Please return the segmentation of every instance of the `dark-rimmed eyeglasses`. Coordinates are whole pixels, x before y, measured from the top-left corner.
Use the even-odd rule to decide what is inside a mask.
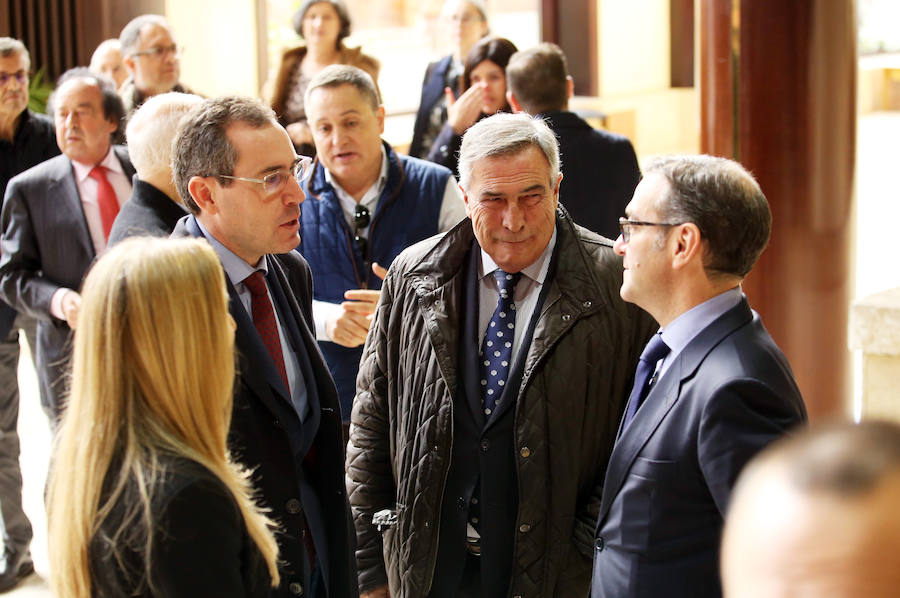
[[[25,85],[28,79],[28,74],[23,68],[14,73],[0,72],[0,86],[5,86],[10,80],[14,79],[21,85]]]
[[[264,193],[269,194],[274,194],[281,190],[291,177],[294,177],[299,183],[308,178],[312,171],[313,159],[305,156],[299,156],[294,161],[289,169],[281,169],[266,175],[261,179],[245,177],[239,177],[228,175],[215,175],[219,178],[249,182],[262,185]]]
[[[147,56],[153,59],[160,59],[170,54],[177,58],[179,58],[184,52],[184,48],[174,44],[167,46],[160,46],[154,47],[144,50],[132,52],[130,56]]]
[[[619,227],[622,238],[625,243],[629,243],[632,232],[632,227],[644,226],[667,227],[677,226],[684,223],[663,223],[631,220],[624,218],[619,218]]]

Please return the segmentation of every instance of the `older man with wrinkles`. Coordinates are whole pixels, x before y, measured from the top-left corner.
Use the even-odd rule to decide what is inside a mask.
[[[414,245],[395,260],[387,276],[363,356],[351,422],[346,473],[358,539],[359,587],[364,596],[494,597],[499,596],[584,596],[589,589],[593,534],[604,473],[639,352],[656,325],[647,314],[619,299],[623,268],[609,241],[576,225],[558,205],[562,177],[556,139],[544,122],[522,115],[503,114],[483,119],[465,134],[460,155],[460,183],[468,217],[447,233]],[[372,515],[386,510],[396,516],[396,523],[380,535]]]

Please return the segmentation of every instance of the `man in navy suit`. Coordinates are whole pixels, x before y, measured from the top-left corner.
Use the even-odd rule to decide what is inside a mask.
[[[568,103],[573,94],[574,82],[568,73],[566,57],[557,44],[543,43],[530,49],[517,52],[511,57],[506,69],[507,83],[507,99],[515,112],[524,112],[542,117],[558,137],[561,163],[565,178],[561,191],[560,199],[576,223],[611,239],[617,235],[617,220],[633,193],[641,175],[634,149],[627,137],[595,129],[568,108]]]
[[[173,143],[173,171],[178,193],[191,213],[179,221],[172,235],[206,238],[220,257],[228,284],[236,330],[235,342],[239,360],[229,447],[238,460],[250,470],[263,507],[279,525],[278,541],[281,561],[281,584],[274,595],[340,598],[356,596],[353,536],[344,481],[341,419],[336,389],[314,337],[311,310],[312,286],[309,266],[294,248],[298,245],[300,205],[305,197],[298,183],[310,173],[310,159],[296,157],[290,139],[269,108],[254,100],[228,97],[204,101],[183,118]]]
[[[742,294],[740,284],[768,242],[771,218],[766,198],[751,175],[734,161],[706,156],[665,157],[652,162],[626,210],[614,248],[623,258],[625,272],[620,295],[649,312],[662,327],[645,348],[606,474],[595,541],[592,597],[714,597],[722,595],[718,569],[719,540],[731,490],[742,467],[763,447],[806,419],[805,408],[789,365]]]
[[[0,296],[18,311],[38,320],[35,358],[43,407],[54,425],[62,413],[72,332],[77,324],[82,279],[96,256],[105,250],[110,229],[120,206],[126,202],[132,190],[131,179],[135,172],[124,147],[112,145],[111,140],[120,128],[124,110],[111,80],[81,67],[68,70],[61,76],[50,99],[55,122],[56,141],[63,154],[37,165],[14,177],[8,185],[3,203],[0,269]]]

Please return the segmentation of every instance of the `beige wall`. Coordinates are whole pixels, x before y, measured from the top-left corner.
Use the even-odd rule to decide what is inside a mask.
[[[627,2],[620,0],[597,0],[599,91],[601,98],[638,92],[653,92],[668,88],[670,79],[669,48],[669,0],[634,0]]]
[[[256,96],[260,85],[257,73],[257,38],[256,3],[245,0],[193,0],[189,2],[181,0],[166,0],[166,15],[173,27],[180,45],[187,49],[182,59],[181,81],[197,92],[207,96],[234,94]]]

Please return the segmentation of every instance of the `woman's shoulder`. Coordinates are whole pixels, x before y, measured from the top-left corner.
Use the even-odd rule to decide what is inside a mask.
[[[363,52],[361,47],[352,47],[342,46],[341,51],[341,63],[361,68],[377,79],[377,75],[380,69],[380,62],[375,58]]]

